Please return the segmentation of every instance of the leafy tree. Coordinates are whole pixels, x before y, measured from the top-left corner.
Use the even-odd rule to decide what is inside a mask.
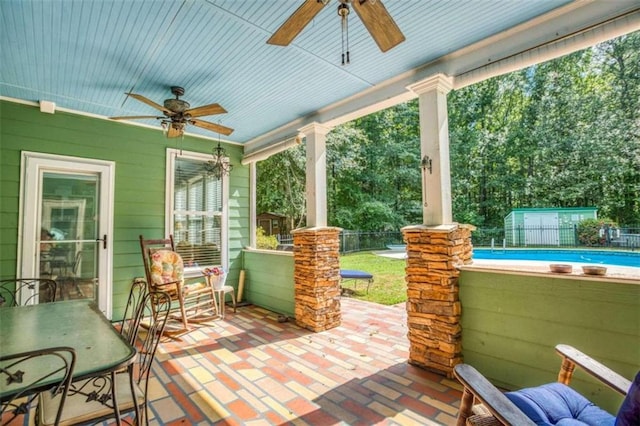
[[[285,215],[289,220],[289,229],[296,229],[304,224],[306,215],[305,196],[305,151],[303,146],[298,146],[282,152],[258,163],[257,172],[257,179],[258,183],[256,193],[258,201],[257,206],[258,213],[267,212],[272,212]]]
[[[505,75],[493,78],[450,93],[448,99],[453,214],[455,221],[489,227],[503,227],[503,218],[515,207],[598,207],[599,214],[626,225],[640,224],[640,32],[636,32],[566,56]],[[418,102],[410,101],[337,127],[327,135],[328,224],[354,230],[387,230],[422,222]],[[280,213],[290,218],[292,229],[305,223],[305,147],[289,149],[258,164],[258,210]]]

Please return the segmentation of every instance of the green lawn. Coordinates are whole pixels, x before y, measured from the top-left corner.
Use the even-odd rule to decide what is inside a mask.
[[[348,289],[353,289],[356,284],[358,289],[350,296],[357,299],[369,301],[386,305],[391,305],[406,301],[407,299],[405,277],[405,259],[394,259],[376,255],[371,252],[359,252],[357,253],[342,255],[340,258],[340,269],[351,269],[364,271],[373,274],[374,280],[369,289],[368,295],[366,292],[366,282],[361,280],[355,281],[349,280],[344,283],[344,287]]]

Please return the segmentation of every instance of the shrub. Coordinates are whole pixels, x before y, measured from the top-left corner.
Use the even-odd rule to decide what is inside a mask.
[[[265,231],[259,226],[256,231],[256,243],[257,247],[255,247],[259,249],[276,250],[278,243],[278,241],[275,235],[271,235],[269,236],[265,235]]]
[[[600,230],[616,228],[618,227],[617,223],[610,219],[606,218],[600,219],[586,219],[578,223],[577,228],[578,240],[582,245],[591,246],[607,245],[606,234]]]

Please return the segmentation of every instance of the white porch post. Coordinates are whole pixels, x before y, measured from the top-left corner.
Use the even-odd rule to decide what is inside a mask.
[[[326,135],[331,129],[317,123],[313,123],[298,130],[306,136],[306,196],[307,218],[307,227],[327,227],[327,201],[326,178]]]
[[[249,163],[249,178],[250,182],[249,201],[250,210],[249,227],[250,231],[249,233],[250,237],[249,246],[250,247],[255,249],[257,245],[257,234],[256,236],[257,228],[257,176],[256,161]]]
[[[428,225],[452,224],[452,209],[450,171],[447,101],[446,95],[452,88],[452,78],[443,74],[438,74],[408,87],[419,96],[419,109],[421,144],[421,157],[423,161],[422,174],[423,224]]]

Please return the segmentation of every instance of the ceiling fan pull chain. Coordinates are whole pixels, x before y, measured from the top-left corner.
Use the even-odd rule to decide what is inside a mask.
[[[349,41],[348,20],[348,16],[345,16],[346,37],[346,63],[349,64],[350,64],[350,60]]]
[[[349,52],[348,29],[348,16],[350,11],[348,6],[346,2],[342,2],[338,7],[338,14],[341,18],[341,30],[342,42],[342,65],[348,64],[350,63]],[[345,60],[345,32],[346,34],[346,63]]]
[[[342,16],[341,21],[341,42],[342,54],[341,52],[342,60],[342,64],[344,67],[345,63],[345,39],[344,35],[345,29],[345,18],[346,17]]]

